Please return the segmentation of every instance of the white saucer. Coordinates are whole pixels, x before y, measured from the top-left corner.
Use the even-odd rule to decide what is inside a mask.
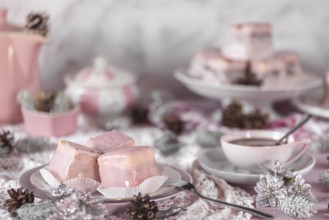
[[[317,90],[310,92],[293,99],[293,104],[300,110],[307,113],[317,116],[327,118],[329,118],[329,108],[324,107],[321,103],[324,93],[322,90]]]
[[[226,158],[221,148],[215,148],[217,149],[212,149],[206,152],[198,158],[198,160],[202,168],[207,172],[222,178],[231,183],[237,184],[248,185],[253,185],[258,182],[259,178],[263,171],[248,171],[248,170],[236,167],[229,162]],[[288,169],[292,170],[296,173],[298,173],[302,175],[306,175],[309,171],[311,171],[314,166],[316,161],[314,157],[310,153],[305,153],[301,158],[287,166]]]

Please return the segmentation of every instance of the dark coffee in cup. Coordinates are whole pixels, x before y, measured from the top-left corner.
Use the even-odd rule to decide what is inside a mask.
[[[266,146],[274,146],[276,141],[277,140],[266,138],[258,138],[254,137],[256,138],[248,138],[238,139],[230,141],[230,143],[238,145],[247,146],[261,147]]]

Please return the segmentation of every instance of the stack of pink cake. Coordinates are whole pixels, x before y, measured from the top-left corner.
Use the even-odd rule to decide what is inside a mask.
[[[196,52],[192,57],[189,70],[188,75],[194,78],[207,82],[222,84],[233,84],[237,83],[239,79],[244,78],[247,66],[251,68],[252,73],[254,73],[257,78],[262,81],[262,85],[279,84],[289,83],[295,80],[299,76],[303,75],[303,71],[300,64],[299,55],[295,52],[287,51],[277,53],[273,52],[272,37],[272,29],[271,25],[267,23],[248,22],[239,24],[232,25],[229,31],[229,41],[222,49],[214,48],[203,49]]]
[[[155,160],[154,152],[152,148],[147,146],[135,146],[135,141],[130,137],[118,131],[113,131],[91,138],[87,143],[88,147],[67,141],[60,141],[56,150],[49,164],[48,169],[59,182],[61,182],[81,176],[96,180],[101,182],[102,187],[106,188],[111,187],[131,187],[139,185],[144,180],[153,176],[160,176],[161,174]]]

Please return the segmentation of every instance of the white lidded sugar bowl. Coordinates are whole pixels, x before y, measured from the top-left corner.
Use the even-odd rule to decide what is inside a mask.
[[[107,123],[121,116],[124,111],[135,102],[138,96],[138,89],[136,84],[137,78],[131,73],[118,67],[108,65],[104,57],[96,57],[94,60],[93,66],[84,68],[76,74],[69,74],[65,76],[66,92],[75,103],[79,104],[84,115],[89,119],[101,126],[106,126]]]

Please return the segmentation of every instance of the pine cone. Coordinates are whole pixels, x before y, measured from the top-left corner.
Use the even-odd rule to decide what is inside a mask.
[[[166,129],[167,129],[172,132],[176,135],[179,135],[183,133],[185,129],[185,124],[183,120],[177,115],[172,113],[169,113],[164,116],[163,121]]]
[[[233,101],[223,109],[221,123],[226,126],[232,128],[243,128],[244,126],[244,117],[245,117],[243,113],[241,104],[235,101]]]
[[[256,110],[246,115],[245,114],[244,124],[244,128],[251,129],[262,129],[266,128],[266,127],[268,123],[268,116],[267,114],[263,114],[259,109],[256,109]]]
[[[221,124],[231,128],[256,129],[262,129],[266,127],[268,123],[268,116],[267,114],[263,114],[260,110],[256,109],[256,110],[248,114],[244,114],[241,104],[235,101],[232,102],[223,109]]]
[[[133,124],[149,124],[149,109],[147,105],[139,104],[135,104],[131,109],[129,113],[129,115],[131,119]]]
[[[246,69],[245,68],[245,73],[244,77],[239,78],[234,82],[233,82],[234,84],[245,85],[249,85],[260,86],[262,84],[262,80],[258,79],[256,75],[252,72],[251,63],[249,62],[247,62]]]
[[[13,149],[14,145],[14,138],[13,134],[9,131],[5,130],[2,130],[0,133],[0,155],[6,154],[10,153]]]
[[[25,28],[29,31],[45,36],[48,34],[48,23],[49,17],[47,14],[41,13],[30,13],[27,17]]]
[[[24,204],[29,203],[33,203],[34,201],[34,196],[33,192],[29,192],[29,190],[23,188],[19,188],[16,192],[16,190],[12,188],[12,189],[7,190],[8,194],[12,198],[5,201],[5,206],[12,215],[16,215],[16,210],[22,206]]]
[[[155,202],[154,201],[150,201],[150,199],[149,195],[146,195],[143,197],[140,192],[137,196],[134,196],[134,200],[130,203],[132,203],[132,208],[130,209],[128,209],[128,214],[132,220],[143,220],[156,219],[156,216],[159,210]]]
[[[46,112],[50,112],[50,111],[53,107],[56,95],[57,94],[52,93],[40,92],[35,96],[34,101],[34,105],[36,110],[39,111]]]

